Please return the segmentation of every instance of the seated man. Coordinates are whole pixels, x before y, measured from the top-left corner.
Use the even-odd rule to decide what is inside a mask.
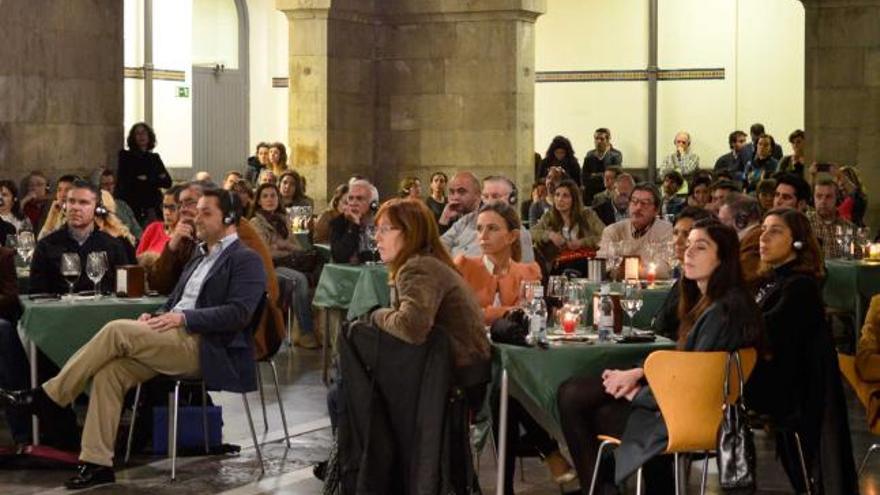
[[[665,157],[659,171],[663,175],[672,170],[678,171],[688,180],[700,169],[700,161],[699,156],[691,151],[691,137],[688,132],[682,131],[676,134],[674,140],[675,151]],[[683,195],[688,193],[688,186],[686,182],[678,192]]]
[[[480,242],[477,230],[477,211],[472,211],[455,222],[450,229],[441,236],[441,241],[454,257],[461,255],[470,256],[480,256]],[[506,202],[512,206],[516,205],[516,187],[511,180],[503,176],[488,176],[483,181],[481,198],[482,204],[490,204],[498,202]],[[521,249],[521,262],[528,263],[535,261],[531,235],[527,229],[519,229],[519,233]]]
[[[610,166],[605,169],[603,173],[603,183],[604,189],[593,196],[592,201],[587,202],[585,197],[583,205],[597,205],[607,201],[612,201],[614,194],[614,185],[618,176],[623,173],[622,168],[618,166]]]
[[[373,215],[378,211],[379,203],[379,197],[378,190],[369,182],[361,178],[350,183],[344,213],[330,221],[330,236],[331,258],[334,263],[349,263],[356,264],[366,261],[373,261],[374,257],[365,241],[365,228],[373,223]]]
[[[84,346],[73,355],[57,376],[35,389],[15,392],[0,389],[0,402],[49,421],[60,407],[70,404],[91,380],[90,400],[84,428],[78,473],[64,484],[72,490],[115,481],[113,466],[114,445],[125,393],[130,388],[159,374],[202,376],[209,388],[240,391],[256,389],[255,365],[247,327],[265,290],[266,276],[259,256],[238,240],[239,202],[230,193],[210,190],[199,200],[196,227],[198,238],[204,243],[187,265],[173,292],[158,314],[143,314],[136,320],[118,320],[108,323]]]
[[[64,204],[66,222],[62,227],[52,232],[38,242],[34,251],[30,271],[30,293],[50,293],[61,294],[69,292],[69,287],[61,272],[61,259],[63,253],[71,252],[80,254],[81,274],[73,287],[74,291],[94,290],[94,285],[86,275],[86,260],[90,252],[106,251],[109,264],[108,270],[100,284],[104,291],[115,286],[115,267],[136,262],[128,254],[121,240],[97,229],[96,223],[96,212],[99,194],[97,187],[83,180],[76,180],[71,185]]]
[[[740,193],[731,193],[724,199],[719,210],[718,217],[721,222],[736,230],[740,243],[740,261],[745,282],[751,286],[759,280],[760,262],[759,240],[762,232],[761,225],[763,215],[758,200],[748,195]]]
[[[739,178],[742,174],[741,166],[743,165],[740,156],[746,144],[748,136],[742,131],[737,130],[730,133],[728,138],[729,146],[731,151],[726,153],[718,158],[714,166],[715,173],[728,172],[732,178]]]
[[[63,207],[67,197],[67,193],[75,181],[79,180],[79,177],[72,175],[63,175],[57,180],[55,192],[55,198],[49,207],[45,208],[44,215],[39,222],[42,227],[39,232],[38,239],[42,239],[62,226],[65,222],[65,212]]]
[[[842,258],[849,253],[849,247],[837,242],[836,228],[840,227],[845,228],[852,232],[856,229],[855,225],[839,215],[837,205],[837,186],[829,176],[819,176],[814,184],[813,189],[813,200],[815,209],[805,212],[812,228],[813,233],[816,237],[822,250],[825,259],[836,258]]]
[[[810,195],[810,185],[802,178],[792,174],[782,174],[776,177],[776,187],[773,208],[790,208],[795,209],[803,213],[807,211],[809,205]]]
[[[732,193],[740,192],[740,188],[736,182],[728,179],[718,179],[710,185],[711,202],[706,207],[707,210],[717,215],[726,198]]]
[[[458,219],[476,210],[480,205],[480,181],[472,172],[459,172],[454,175],[448,186],[448,201],[442,212],[438,221],[439,231],[441,235],[448,231]],[[547,172],[545,180],[548,192],[553,189],[550,185],[551,177],[557,177],[564,172],[561,167],[551,167]]]
[[[662,185],[662,200],[661,213],[664,215],[677,215],[680,210],[686,206],[686,196],[677,194],[684,183],[684,178],[677,170],[672,170],[664,173]]]
[[[612,243],[620,243],[624,256],[636,255],[641,257],[640,270],[640,278],[644,278],[646,271],[647,264],[653,261],[656,265],[656,278],[670,278],[671,271],[667,261],[656,256],[652,261],[648,259],[647,246],[652,243],[667,243],[672,235],[672,226],[669,222],[657,218],[661,203],[660,194],[653,184],[641,183],[634,187],[629,206],[629,218],[623,220],[608,226],[604,229],[600,243],[599,257],[607,258],[609,254],[609,248]]]
[[[606,200],[598,203],[593,203],[593,209],[606,226],[622,220],[628,217],[628,210],[630,199],[635,183],[633,176],[628,173],[621,173],[615,178],[613,189],[610,194],[610,200]]]

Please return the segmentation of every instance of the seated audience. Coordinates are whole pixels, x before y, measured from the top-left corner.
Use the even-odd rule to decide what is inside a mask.
[[[719,157],[716,161],[714,167],[715,173],[726,172],[730,174],[732,179],[741,177],[742,173],[741,167],[742,163],[740,155],[745,147],[748,136],[743,131],[737,130],[730,133],[728,139],[729,147],[731,151]]]
[[[581,181],[581,169],[569,139],[561,135],[554,137],[544,156],[539,168],[538,178],[545,178],[552,167],[561,167],[570,178],[580,185]]]
[[[731,193],[724,199],[719,210],[718,217],[721,222],[736,230],[740,243],[740,263],[742,267],[744,280],[751,288],[759,278],[760,266],[759,240],[761,233],[762,210],[757,200],[745,194],[739,193]]]
[[[550,272],[559,273],[568,268],[578,270],[584,277],[587,273],[587,253],[579,257],[565,257],[566,254],[573,255],[580,251],[588,250],[592,251],[597,248],[605,225],[591,209],[582,206],[579,189],[573,180],[564,180],[555,190],[552,208],[545,213],[537,224],[532,226],[531,231],[534,241],[546,261],[551,264]]]
[[[429,195],[425,199],[427,205],[434,215],[435,219],[439,221],[439,219],[447,203],[446,190],[448,179],[446,174],[438,171],[431,175]]]
[[[876,295],[871,298],[871,301],[857,347],[855,359],[855,369],[860,379],[870,384],[871,390],[867,413],[869,429],[876,433],[880,427],[880,295]]]
[[[280,142],[275,142],[271,144],[270,143],[268,156],[269,162],[265,171],[271,172],[272,181],[281,176],[282,173],[288,170],[288,157],[286,148],[284,144]],[[261,179],[261,185],[263,182]]]
[[[543,181],[545,193],[541,201],[537,202],[532,202],[529,208],[528,215],[524,218],[528,220],[529,225],[536,225],[544,213],[552,207],[553,194],[556,188],[566,177],[565,172],[559,167],[552,167]]]
[[[520,206],[520,218],[522,218],[524,224],[533,225],[530,220],[529,212],[533,204],[538,204],[542,202],[546,204],[547,192],[546,184],[542,182],[536,182],[531,186],[530,196],[528,200],[522,202]]]
[[[251,183],[246,180],[240,180],[233,185],[232,190],[238,197],[243,209],[245,218],[251,218],[253,211],[254,189]]]
[[[744,175],[746,191],[750,192],[754,191],[758,183],[763,179],[772,177],[777,172],[777,160],[771,155],[774,148],[775,142],[772,136],[765,134],[759,137],[757,141],[754,156],[746,163]]]
[[[172,292],[184,272],[186,266],[198,248],[196,221],[199,212],[197,205],[206,190],[201,183],[192,182],[182,186],[179,196],[178,209],[178,220],[164,249],[147,274],[150,288],[166,296]],[[279,298],[279,288],[270,252],[249,221],[242,219],[237,226],[237,236],[242,243],[259,255],[266,277],[266,282],[264,287],[267,297],[264,313],[254,334],[254,343],[257,359],[262,358],[279,346],[286,334],[283,316],[278,304]],[[237,209],[241,209],[241,203],[237,201]],[[221,192],[220,194],[228,197],[228,193]]]
[[[700,168],[700,163],[699,156],[690,151],[691,141],[691,137],[689,133],[683,131],[676,134],[674,140],[675,151],[665,157],[659,171],[662,177],[668,172],[674,170],[682,174],[686,179],[690,179],[695,172]],[[687,184],[678,192],[684,195],[688,193]]]
[[[258,182],[261,172],[269,166],[269,143],[265,142],[259,142],[256,147],[255,154],[247,159],[246,171],[244,179],[252,184]]]
[[[277,176],[272,170],[267,168],[262,171],[259,176],[258,180],[257,185],[261,185],[265,183],[277,184]]]
[[[825,272],[817,241],[804,214],[790,207],[770,210],[764,218],[759,244],[763,274],[755,296],[764,318],[766,351],[762,352],[745,390],[745,403],[757,413],[768,416],[781,430],[776,435],[776,449],[794,490],[799,493],[858,493],[846,409],[833,339],[826,320],[821,285]],[[805,486],[793,433],[799,434],[807,470],[813,486]]]
[[[603,173],[603,190],[594,194],[591,202],[584,201],[585,205],[589,204],[593,206],[604,202],[613,200],[615,179],[624,171],[618,166],[608,166]]]
[[[479,256],[479,239],[477,231],[477,212],[473,211],[459,218],[441,237],[442,242],[454,257],[462,254],[470,256]],[[516,188],[511,180],[503,176],[490,176],[483,179],[481,198],[483,204],[488,204],[496,202],[505,202],[515,207],[517,193]],[[527,229],[519,229],[523,262],[534,262],[534,255],[531,235]]]
[[[675,282],[669,291],[663,303],[653,317],[651,324],[651,330],[660,335],[673,340],[677,340],[680,322],[678,312],[680,290],[679,286],[681,281],[680,274],[683,269],[684,255],[688,245],[688,236],[695,223],[707,219],[713,218],[713,214],[704,209],[692,207],[685,207],[678,214],[673,225],[672,239],[674,254],[678,264],[675,271]]]
[[[328,208],[320,214],[314,224],[312,240],[316,244],[324,244],[329,243],[330,235],[330,222],[337,217],[344,213],[348,191],[348,184],[344,183],[336,187]]]
[[[33,171],[26,176],[22,185],[22,190],[27,192],[21,199],[20,207],[23,214],[28,217],[36,233],[40,232],[42,225],[42,220],[44,219],[51,202],[48,196],[49,188],[48,180],[42,172],[37,171]]]
[[[643,368],[635,367],[627,370],[605,370],[601,376],[571,378],[559,387],[557,399],[563,432],[575,463],[584,494],[592,478],[599,443],[598,434],[615,436],[623,441],[613,456],[615,466],[613,478],[609,469],[599,469],[597,482],[598,493],[618,493],[615,485],[619,484],[641,467],[650,493],[675,493],[671,456],[660,456],[667,444],[667,433],[664,419],[649,387],[645,382]],[[759,340],[761,325],[759,314],[749,293],[744,289],[738,254],[738,242],[734,231],[714,220],[701,220],[695,224],[689,234],[682,279],[679,286],[680,300],[678,314],[681,322],[677,332],[677,348],[684,351],[729,351],[752,346]],[[603,464],[612,460],[610,456],[602,459]]]
[[[762,212],[766,212],[773,208],[775,197],[776,186],[777,184],[775,179],[771,178],[760,180],[755,191],[757,198],[761,207]]]
[[[838,208],[840,215],[854,224],[860,227],[864,227],[864,217],[867,207],[867,198],[860,178],[856,168],[848,166],[840,167],[838,177],[838,184],[843,193],[843,199]]]
[[[116,178],[115,173],[109,169],[102,169],[96,182],[100,185],[100,189],[109,193],[114,198],[115,210],[114,212],[118,218],[135,238],[139,239],[143,233],[143,229],[131,208],[124,200],[115,198]]]
[[[192,180],[198,182],[213,183],[213,180],[209,172],[205,171],[198,171],[193,175]]]
[[[712,182],[710,177],[700,175],[693,178],[689,185],[689,190],[687,198],[687,205],[690,206],[700,208],[707,208],[711,202],[711,186]]]
[[[244,178],[240,172],[235,170],[230,171],[226,172],[223,182],[222,187],[225,190],[232,190],[234,184],[240,180],[243,180]]]
[[[824,259],[840,258],[850,254],[850,246],[845,246],[837,241],[836,229],[840,227],[845,228],[852,232],[856,229],[855,225],[840,216],[837,207],[837,186],[830,177],[819,177],[813,186],[813,201],[815,209],[806,212],[813,232],[817,239]]]
[[[16,325],[22,310],[19,298],[19,291],[14,260],[16,251],[0,246],[0,388],[15,390],[27,388],[29,373],[29,363],[17,331]],[[19,446],[31,444],[31,430],[30,417],[12,408],[6,408],[5,414],[13,442]]]
[[[72,183],[67,195],[65,206],[67,212],[65,224],[60,228],[46,236],[37,243],[31,262],[30,273],[30,292],[64,294],[69,291],[69,287],[61,272],[61,259],[63,253],[78,253],[80,258],[81,274],[73,286],[74,292],[92,290],[95,286],[87,276],[85,268],[88,253],[102,251],[106,252],[109,264],[107,272],[101,282],[102,291],[115,287],[115,267],[119,265],[132,264],[135,260],[129,256],[122,242],[117,238],[96,228],[96,209],[98,202],[98,189],[90,183],[82,180],[77,180]]]
[[[421,199],[421,181],[416,177],[407,177],[400,181],[398,195],[400,198]]]
[[[133,263],[136,258],[135,248],[137,244],[137,240],[120,220],[116,214],[116,204],[111,194],[106,191],[101,191],[101,205],[104,208],[96,210],[95,223],[98,229],[106,233],[119,240],[126,252],[127,258]]]
[[[233,213],[238,205],[231,195],[217,191],[206,191],[198,206],[197,226],[199,239],[205,243],[207,252],[192,258],[159,315],[144,313],[136,320],[116,320],[107,324],[71,358],[54,378],[31,390],[16,392],[0,389],[0,402],[29,414],[35,414],[44,421],[51,421],[59,409],[73,402],[91,380],[90,400],[85,422],[78,473],[64,484],[70,489],[80,489],[115,482],[113,468],[114,446],[125,396],[128,389],[159,374],[201,376],[209,389],[247,391],[256,389],[255,364],[248,326],[265,291],[266,277],[258,255],[243,245],[236,235],[238,216]],[[74,189],[70,197],[75,198],[78,190]],[[229,217],[235,220],[231,223],[224,222]]]
[[[676,215],[686,204],[686,197],[678,194],[684,183],[684,178],[678,171],[672,170],[663,175],[662,190],[662,199],[661,214],[666,215]]]
[[[792,173],[803,178],[806,165],[806,159],[804,155],[805,145],[805,133],[802,129],[797,129],[790,134],[788,139],[792,149],[792,154],[784,156],[779,162],[778,167],[778,171],[782,173]]]
[[[596,194],[603,190],[608,190],[609,182],[613,183],[613,179],[609,180],[605,173],[609,168],[614,167],[619,169],[622,165],[622,153],[613,147],[610,140],[611,136],[610,130],[606,128],[599,128],[593,133],[595,148],[587,153],[584,159],[581,181],[584,187],[584,205],[592,204]]]
[[[374,254],[370,252],[366,236],[365,227],[374,224],[373,216],[378,209],[379,201],[378,190],[368,181],[360,179],[350,183],[343,214],[330,221],[330,236],[331,260],[335,263],[349,263],[356,264],[374,260]]]
[[[708,210],[717,215],[725,199],[732,193],[740,192],[740,188],[737,183],[727,179],[718,179],[710,186],[711,196],[711,202],[706,207]]]
[[[294,288],[289,304],[296,314],[301,332],[298,338],[293,343],[302,347],[312,349],[320,347],[315,336],[309,294],[309,282],[307,276],[294,268],[293,258],[304,251],[295,238],[291,236],[287,224],[287,217],[280,201],[281,193],[274,184],[262,184],[256,191],[257,202],[254,215],[251,220],[254,229],[269,249],[275,268],[275,272],[278,278],[288,280]]]
[[[479,180],[472,172],[460,172],[455,174],[449,184],[449,193],[447,202],[438,220],[438,225],[441,235],[450,229],[457,220],[476,210],[480,204],[480,195],[481,189]]]
[[[809,184],[804,179],[792,174],[782,174],[775,177],[777,182],[774,199],[774,209],[783,208],[791,208],[803,212],[807,211],[811,197]]]
[[[161,254],[170,238],[170,234],[174,229],[179,218],[178,212],[180,197],[182,186],[176,185],[165,191],[162,204],[163,216],[163,221],[156,221],[147,226],[139,243],[136,252],[137,257],[140,259],[143,254],[149,252],[157,255]]]
[[[23,231],[33,231],[33,227],[28,217],[20,212],[20,202],[18,196],[18,191],[14,182],[10,180],[0,180],[0,211],[0,219],[14,226],[16,233]]]
[[[635,186],[635,181],[632,175],[625,173],[621,173],[615,179],[612,191],[610,195],[611,199],[598,203],[593,203],[593,209],[606,226],[628,218],[628,210],[631,195]]]
[[[64,205],[67,200],[67,194],[75,181],[79,180],[78,176],[70,175],[63,175],[57,180],[55,192],[55,198],[50,207],[46,209],[46,216],[41,221],[42,227],[37,238],[41,239],[55,231],[66,223],[66,219]]]
[[[742,160],[743,170],[745,170],[746,165],[755,158],[758,142],[761,136],[767,134],[764,125],[760,123],[756,123],[750,126],[750,142],[746,144],[740,156]],[[772,147],[769,156],[772,156],[777,161],[783,158],[783,151],[781,146],[771,139]]]
[[[306,195],[303,178],[297,171],[289,170],[280,175],[278,188],[281,195],[281,205],[284,209],[291,207],[314,207],[314,200]]]

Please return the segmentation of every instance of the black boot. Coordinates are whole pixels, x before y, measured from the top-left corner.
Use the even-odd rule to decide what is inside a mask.
[[[11,391],[0,388],[0,407],[11,407],[23,413],[36,415],[42,419],[42,416],[50,416],[57,415],[63,409],[48,397],[42,387],[38,387],[33,389],[16,391]]]
[[[81,463],[77,469],[77,474],[65,482],[65,487],[72,490],[88,488],[97,485],[111,483],[115,483],[115,475],[112,467],[108,467],[89,463]]]

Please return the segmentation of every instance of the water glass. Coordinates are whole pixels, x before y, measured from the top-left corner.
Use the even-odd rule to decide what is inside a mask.
[[[630,319],[630,325],[628,330],[625,325],[622,332],[624,336],[632,335],[633,331],[633,320],[634,316],[641,308],[643,304],[641,285],[638,281],[633,282],[625,282],[623,290],[623,294],[621,298],[621,303],[622,309],[626,312]]]
[[[88,254],[86,266],[86,273],[89,279],[93,282],[95,290],[95,299],[99,299],[101,295],[99,284],[109,267],[109,263],[106,251],[96,251]]]
[[[67,296],[68,303],[73,301],[73,289],[81,274],[81,261],[78,253],[68,253],[63,253],[61,259],[60,270],[62,275],[66,280],[69,286],[69,293]]]
[[[29,264],[36,244],[36,240],[33,232],[27,231],[21,231],[18,235],[18,241],[17,250],[26,264]]]

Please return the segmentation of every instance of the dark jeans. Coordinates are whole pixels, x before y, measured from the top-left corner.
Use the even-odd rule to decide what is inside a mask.
[[[0,319],[0,388],[11,390],[21,390],[29,388],[29,369],[28,360],[19,337],[14,323],[4,319]],[[19,444],[29,444],[31,440],[31,433],[30,416],[9,408],[6,412],[6,416],[11,432],[14,441]]]
[[[623,435],[632,405],[624,399],[615,399],[605,392],[601,377],[577,377],[568,380],[560,386],[557,397],[562,429],[580,480],[582,493],[588,494],[600,442],[596,437],[600,434],[619,438]],[[646,494],[674,494],[674,477],[670,456],[657,456],[643,466]],[[610,495],[620,493],[614,483],[614,467],[613,456],[605,455],[597,476],[596,493]]]

